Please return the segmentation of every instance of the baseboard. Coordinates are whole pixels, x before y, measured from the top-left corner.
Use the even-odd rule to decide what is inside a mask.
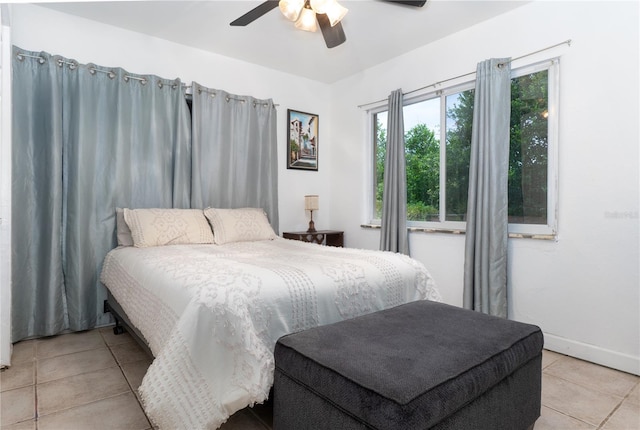
[[[622,371],[636,375],[640,375],[640,357],[621,353],[596,346],[564,338],[552,334],[544,333],[544,348],[556,352]]]

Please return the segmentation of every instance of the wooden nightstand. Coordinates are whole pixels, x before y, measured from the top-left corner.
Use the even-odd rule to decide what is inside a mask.
[[[314,233],[309,233],[305,231],[297,232],[283,232],[283,236],[285,239],[289,239],[318,244],[337,247],[343,247],[343,231],[329,230],[318,230]]]

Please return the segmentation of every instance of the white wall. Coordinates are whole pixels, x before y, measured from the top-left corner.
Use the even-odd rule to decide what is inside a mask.
[[[160,39],[61,13],[39,6],[24,4],[12,6],[12,30],[13,44],[23,49],[34,51],[44,51],[74,59],[81,63],[93,63],[104,66],[121,67],[133,73],[152,74],[171,79],[178,78],[187,83],[195,81],[207,87],[221,89],[238,95],[249,95],[259,98],[272,98],[278,106],[279,201],[280,231],[307,229],[308,217],[304,210],[304,194],[316,194],[320,195],[320,210],[314,213],[314,220],[318,228],[329,228],[331,209],[331,175],[326,163],[331,157],[329,109],[330,105],[330,90],[326,84],[298,77]],[[287,108],[318,114],[320,119],[319,172],[286,170],[286,120]]]
[[[559,235],[557,241],[509,239],[509,290],[510,318],[539,325],[545,333],[545,343],[548,348],[634,373],[640,373],[640,330],[638,197],[639,117],[639,61],[638,2],[535,2],[421,48],[333,85],[332,118],[334,152],[332,163],[332,207],[345,209],[331,213],[333,226],[344,228],[347,247],[378,248],[379,231],[359,228],[360,224],[368,221],[367,196],[371,190],[369,144],[366,138],[366,112],[356,106],[386,98],[396,87],[408,91],[475,70],[477,62],[492,57],[517,57],[569,39],[573,40],[571,47],[565,46],[515,62],[514,68],[533,61],[560,55],[559,193]],[[464,236],[442,234],[410,233],[411,254],[431,270],[446,302],[457,305],[462,303]]]
[[[7,5],[0,5],[0,75],[1,79],[0,92],[0,367],[11,365],[11,353],[12,349],[11,338],[11,41],[9,11]]]

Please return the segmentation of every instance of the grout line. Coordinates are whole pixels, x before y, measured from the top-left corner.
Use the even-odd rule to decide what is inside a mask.
[[[625,397],[605,391],[602,390],[594,386],[585,385],[582,383],[569,379],[565,377],[549,373],[547,375],[561,380],[567,382],[571,384],[579,387],[582,389],[586,390],[602,395],[608,396],[613,398],[618,399],[624,400]]]
[[[126,392],[122,392],[88,402],[54,411],[44,415],[46,416],[70,410],[75,408],[89,405],[108,399],[117,397],[128,393]],[[118,361],[111,350],[111,348],[107,345],[102,333],[99,333],[105,347],[110,353],[115,361],[116,365],[108,368],[119,367],[128,386],[130,388],[129,382],[123,372]],[[37,413],[37,393],[36,395],[36,430],[37,430],[39,417]],[[43,359],[47,359],[57,357],[62,357],[66,355],[75,354],[76,352],[73,353],[63,354],[52,357],[46,357]],[[98,371],[105,369],[100,369],[73,375],[74,376],[82,375]],[[45,384],[67,378],[65,377],[62,378],[44,382],[41,384]],[[102,347],[94,348],[77,352],[83,352],[101,349]],[[36,394],[38,385],[37,380],[37,362],[36,365]],[[134,392],[134,396],[137,398]]]
[[[558,362],[562,360],[567,357],[567,355],[560,353],[555,352],[553,351],[547,350],[547,351],[560,356],[556,358],[552,361],[548,363],[547,364],[546,366],[542,368],[542,371],[544,371],[552,366]]]
[[[34,346],[33,352],[34,356],[33,355],[34,377],[34,419],[33,419],[35,426],[35,430],[39,429],[38,428],[39,415],[38,408],[38,365],[37,350]]]
[[[582,383],[567,379],[565,377],[549,373],[547,375],[565,382],[576,386],[580,389],[589,391],[597,394],[606,396],[611,397],[616,399],[620,399],[621,403],[626,397],[622,397],[618,395],[603,391],[595,387],[582,384]]]
[[[121,392],[98,399],[85,403],[78,404],[73,406],[67,407],[50,412],[41,417],[46,417],[81,407],[83,407],[97,403],[106,400],[110,399],[127,394],[127,392]]]
[[[91,373],[113,368],[119,365],[114,356],[115,365],[91,370],[86,370],[86,371],[70,375],[58,377],[57,379],[53,379],[40,382],[36,380],[36,384],[42,385],[52,383],[67,378],[84,375]],[[53,358],[57,358],[80,353],[91,351],[96,351],[102,348],[95,348],[90,350],[86,350],[64,354],[53,357],[47,357],[43,359],[46,360]],[[111,352],[109,348],[105,348],[110,352]]]
[[[599,424],[594,424],[574,416],[570,415],[547,404],[542,405],[546,407],[571,418],[585,423],[596,428],[598,430],[602,429],[604,425],[608,422],[612,415],[619,409],[622,404],[631,394],[636,387],[640,382],[638,382],[628,391],[624,397],[621,397],[617,395],[602,391],[596,388],[584,385],[580,383],[555,375],[549,373],[546,375],[554,377],[571,384],[575,385],[583,390],[589,390],[593,392],[615,398],[620,399],[616,405]],[[545,373],[544,369],[542,373]]]
[[[78,376],[119,366],[119,364],[101,333],[99,333],[101,340],[102,338],[103,345],[96,348],[92,348],[84,350],[48,357],[43,357],[42,360],[52,359],[53,358],[62,357],[73,354],[91,351],[100,349],[104,346],[109,351],[114,359],[116,366],[113,366],[102,369],[94,370],[55,379],[48,381],[38,382],[37,364],[38,360],[37,353],[37,348],[34,359],[36,368],[36,381],[35,385],[36,395],[36,430],[38,427],[39,416],[37,406],[37,398],[38,386],[58,381],[65,378]],[[54,411],[42,416],[46,416],[84,406],[88,405],[107,399],[113,398],[126,393],[127,392],[123,392],[85,403],[84,403]],[[125,376],[123,375],[128,386],[129,386]],[[65,334],[57,335],[58,336],[62,336]]]
[[[110,345],[106,344],[106,339],[103,338],[106,346],[113,357],[123,376],[128,386],[130,391],[133,395],[141,409],[152,429],[153,425],[151,419],[147,415],[145,410],[134,388],[131,384],[124,371],[122,364],[126,363],[120,363],[112,349],[112,346],[118,346],[123,344],[114,345]]]
[[[620,407],[624,399],[619,403],[619,404],[615,406],[611,412],[607,415],[597,428],[597,430],[599,430],[603,428],[603,427],[609,420],[613,415]]]
[[[573,380],[563,376],[547,372],[547,368],[548,369],[563,359],[562,359],[557,360],[543,368],[542,372],[547,374],[548,376],[552,376],[580,387],[584,389],[596,392],[605,395],[624,400],[630,392],[623,396],[606,391],[604,391],[599,388],[595,386],[584,385],[586,384]],[[625,372],[610,368],[583,360],[573,357],[567,356],[563,356],[570,360],[575,360],[583,362],[593,366],[612,370],[619,373],[626,374]],[[635,386],[633,386],[631,390],[637,385],[637,381]]]
[[[604,425],[608,424],[607,423],[610,419],[619,409],[625,401],[629,398],[631,394],[634,390],[640,383],[640,382],[636,382],[636,383],[626,394],[622,399],[613,409],[608,415],[600,424],[598,427],[598,430],[602,429]]]
[[[563,411],[559,410],[554,407],[544,404],[542,406],[552,410],[562,415],[585,424],[597,430],[600,427],[598,427],[592,423],[586,421],[577,417],[571,415]]]

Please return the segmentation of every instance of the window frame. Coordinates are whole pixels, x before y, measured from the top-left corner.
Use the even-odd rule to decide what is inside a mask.
[[[509,223],[508,229],[509,235],[547,238],[557,236],[558,192],[558,140],[559,84],[559,57],[546,60],[515,68],[511,72],[511,79],[546,70],[548,71],[548,129],[547,152],[548,156],[547,165],[547,224],[531,224]],[[440,186],[439,203],[439,221],[407,221],[407,228],[415,230],[419,230],[455,232],[464,232],[466,228],[466,221],[446,221],[446,143],[446,96],[475,88],[475,79],[456,84],[413,97],[404,100],[403,107],[428,100],[440,98],[440,162],[439,182]],[[381,219],[375,218],[376,172],[376,123],[374,119],[377,114],[388,110],[388,103],[371,108],[368,112],[368,127],[367,139],[371,154],[371,160],[369,176],[371,183],[368,201],[368,217],[371,225],[381,225]]]

